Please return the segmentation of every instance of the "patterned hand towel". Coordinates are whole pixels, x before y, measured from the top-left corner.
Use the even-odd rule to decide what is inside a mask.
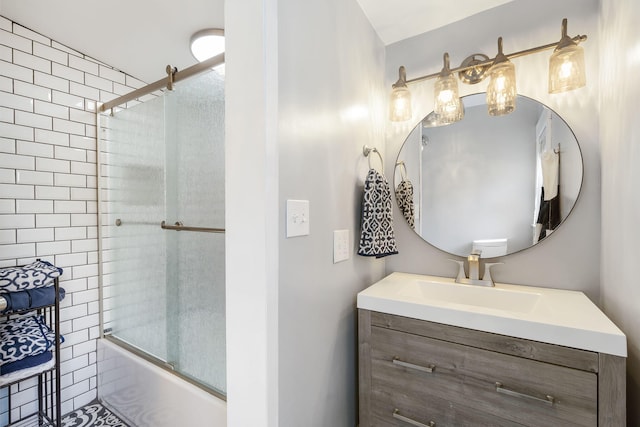
[[[391,193],[390,187],[385,177],[374,169],[370,169],[366,177],[362,205],[361,234],[358,254],[362,256],[374,256],[378,258],[398,253],[395,240],[393,228]]]
[[[412,229],[415,229],[415,225],[414,222],[415,220],[413,195],[414,191],[412,183],[408,179],[403,179],[397,187],[395,192],[396,194],[396,200],[401,211],[404,217]]]

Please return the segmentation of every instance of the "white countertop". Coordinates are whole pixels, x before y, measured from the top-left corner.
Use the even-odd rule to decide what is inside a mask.
[[[357,294],[358,308],[510,336],[625,357],[627,353],[626,337],[611,320],[581,292],[573,291],[496,283],[495,288],[456,284],[455,279],[395,272]]]

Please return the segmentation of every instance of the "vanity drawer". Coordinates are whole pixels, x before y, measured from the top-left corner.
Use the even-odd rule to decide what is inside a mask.
[[[443,427],[447,426],[464,427],[524,427],[521,424],[478,411],[462,404],[452,402],[432,395],[427,402],[422,399],[409,395],[402,390],[385,389],[387,390],[375,390],[372,394],[372,408],[371,427],[395,427],[428,426]]]
[[[371,377],[372,405],[381,404],[372,398],[386,391],[395,395],[406,396],[419,403],[412,411],[421,408],[429,408],[435,399],[440,399],[454,406],[463,405],[471,410],[525,425],[546,426],[597,426],[597,375],[593,373],[522,358],[379,327],[371,327]]]

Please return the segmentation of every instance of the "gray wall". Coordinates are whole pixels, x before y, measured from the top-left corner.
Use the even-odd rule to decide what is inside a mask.
[[[279,199],[281,232],[279,239],[279,405],[279,426],[352,427],[356,425],[357,394],[355,298],[358,292],[383,276],[385,261],[355,256],[355,242],[358,237],[361,188],[368,166],[362,151],[363,144],[384,148],[384,118],[381,114],[387,93],[384,89],[384,48],[355,0],[329,0],[311,3],[294,0],[283,0],[278,3],[279,57]],[[284,231],[286,199],[305,199],[310,201],[310,235],[286,239]],[[333,230],[349,229],[352,251],[349,261],[333,264]]]
[[[516,67],[518,92],[544,103],[562,116],[573,130],[581,146],[585,165],[585,173],[582,191],[574,212],[552,236],[529,250],[500,259],[504,264],[495,269],[494,277],[498,281],[529,285],[582,290],[595,302],[599,301],[600,194],[599,189],[600,177],[598,135],[598,4],[596,0],[573,0],[558,2],[547,0],[536,2],[515,1],[431,32],[388,46],[386,50],[387,82],[389,87],[397,78],[397,66],[406,65],[408,79],[442,69],[442,54],[446,50],[451,54],[451,64],[457,65],[469,54],[481,51],[492,57],[497,52],[497,36],[504,36],[504,51],[509,53],[556,41],[560,38],[560,25],[563,17],[569,18],[569,34],[588,34],[589,39],[584,45],[586,53],[588,84],[585,88],[559,95],[547,94],[548,54],[542,53],[512,60]],[[453,277],[457,271],[455,265],[447,260],[450,256],[424,242],[401,221],[396,221],[396,234],[400,254],[387,259],[386,272],[401,271],[432,274]],[[410,85],[414,101],[414,117],[411,122],[402,124],[389,123],[387,145],[388,158],[393,159],[405,137],[421,117],[431,111],[433,103],[433,80]],[[474,86],[460,85],[461,95],[486,91],[486,81]],[[394,215],[399,218],[401,213],[396,209]]]
[[[602,33],[601,46],[601,72],[600,144],[602,156],[602,227],[601,274],[602,300],[605,311],[627,336],[629,356],[627,361],[628,399],[628,426],[640,426],[640,316],[640,287],[638,283],[638,256],[640,252],[636,239],[640,236],[640,193],[638,186],[640,179],[640,149],[640,127],[637,110],[640,88],[637,77],[640,73],[640,52],[638,48],[638,37],[637,24],[640,20],[640,3],[630,0],[602,0],[600,13]]]

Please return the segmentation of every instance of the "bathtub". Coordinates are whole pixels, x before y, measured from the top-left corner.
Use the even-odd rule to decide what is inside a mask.
[[[178,426],[201,427],[226,427],[226,402],[169,372],[135,355],[107,339],[99,339],[97,359],[98,371],[98,400],[133,427],[173,427]]]

